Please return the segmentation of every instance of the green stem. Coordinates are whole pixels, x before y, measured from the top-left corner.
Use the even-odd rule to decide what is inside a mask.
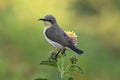
[[[60,70],[61,78],[62,79],[65,71],[64,70],[64,55],[62,55],[61,67],[61,72]]]
[[[67,71],[70,67],[71,63],[70,63],[66,66],[65,71],[66,73]]]
[[[60,76],[61,80],[64,78],[65,69],[64,66],[64,62],[65,58],[64,60],[64,55],[62,55],[61,60],[62,61],[58,62],[57,61],[58,71],[60,74]]]

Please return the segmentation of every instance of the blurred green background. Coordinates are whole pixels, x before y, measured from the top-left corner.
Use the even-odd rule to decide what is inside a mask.
[[[84,50],[84,54],[79,56],[79,63],[78,63],[84,71],[84,75],[82,75],[75,73],[76,80],[120,80],[120,0],[0,0],[0,80],[32,80],[38,77],[47,78],[49,78],[49,80],[57,80],[56,76],[56,72],[53,67],[47,66],[40,66],[39,64],[41,60],[43,60],[47,59],[49,51],[53,49],[52,48],[43,37],[43,23],[37,21],[38,19],[43,17],[48,14],[51,14],[55,16],[59,24],[64,30],[69,31],[75,31],[78,36],[78,45],[77,45],[80,49]],[[69,54],[73,54],[73,52],[69,50]]]

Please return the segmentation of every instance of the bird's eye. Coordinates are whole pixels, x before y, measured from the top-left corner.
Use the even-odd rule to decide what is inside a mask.
[[[53,20],[48,20],[50,22]]]
[[[47,20],[52,23],[54,22],[51,20]]]

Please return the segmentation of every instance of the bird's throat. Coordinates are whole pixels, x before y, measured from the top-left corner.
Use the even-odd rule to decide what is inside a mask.
[[[48,28],[52,26],[52,23],[48,21],[45,21],[44,24],[46,28]]]

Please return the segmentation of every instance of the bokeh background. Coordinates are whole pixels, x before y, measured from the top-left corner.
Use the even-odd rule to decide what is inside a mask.
[[[43,17],[48,14],[51,14],[55,16],[59,24],[64,30],[69,31],[75,31],[78,36],[78,45],[77,45],[80,49],[84,50],[84,54],[79,56],[79,63],[78,63],[84,71],[83,75],[76,73],[74,73],[76,78],[76,80],[120,80],[120,0],[0,0],[0,80],[32,80],[38,77],[47,78],[49,78],[49,80],[57,80],[56,76],[56,72],[55,69],[49,66],[43,66],[39,65],[40,61],[43,60],[47,59],[49,51],[53,49],[52,48],[47,42],[44,38],[43,33],[43,23],[36,20]],[[73,54],[75,52],[69,51],[69,54]]]

